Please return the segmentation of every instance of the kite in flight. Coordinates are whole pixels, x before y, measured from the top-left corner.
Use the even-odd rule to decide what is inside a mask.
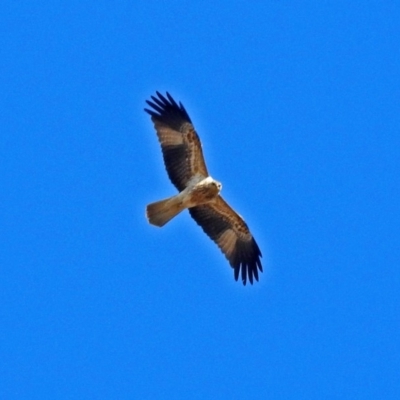
[[[147,218],[151,224],[161,227],[182,211],[187,208],[191,216],[203,230],[218,246],[226,257],[234,271],[235,281],[240,277],[245,286],[247,279],[253,284],[253,278],[258,281],[259,270],[262,272],[261,258],[261,252],[246,223],[220,196],[221,184],[209,175],[203,155],[201,143],[189,116],[181,102],[177,104],[170,94],[166,92],[166,97],[156,91],[158,97],[151,96],[152,101],[145,101],[153,109],[145,109],[153,121],[162,150],[165,166],[170,180],[180,193],[171,197],[148,205],[146,211]]]

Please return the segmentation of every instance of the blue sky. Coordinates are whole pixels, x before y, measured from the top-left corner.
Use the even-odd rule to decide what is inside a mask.
[[[399,286],[400,282],[399,219],[400,79],[400,5],[389,1],[252,2],[238,1],[189,2],[169,1],[76,2],[2,2],[0,17],[0,83],[1,87],[0,184],[0,398],[11,399],[397,399],[400,395]],[[264,271],[258,284],[245,286],[233,280],[233,272],[221,253],[185,212],[160,230],[148,224],[144,216],[145,204],[177,193],[165,174],[156,134],[144,110],[145,100],[157,90],[170,93],[185,105],[201,138],[210,173],[223,183],[223,196],[246,219],[263,252]]]

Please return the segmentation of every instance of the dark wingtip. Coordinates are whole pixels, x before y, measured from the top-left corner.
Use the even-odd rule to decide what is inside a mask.
[[[146,102],[152,109],[145,108],[144,111],[151,115],[154,120],[157,120],[165,123],[176,129],[179,129],[183,122],[187,122],[191,123],[191,120],[187,112],[181,103],[178,105],[171,95],[167,91],[165,96],[158,91],[155,92],[158,97],[154,96],[150,96],[152,100],[146,100]]]
[[[157,116],[158,114],[151,110],[144,108],[144,111],[150,115],[152,117]]]
[[[261,252],[257,244],[253,237],[249,248],[249,243],[243,243],[237,247],[236,252],[232,260],[231,264],[234,269],[234,277],[237,282],[239,279],[239,275],[241,276],[241,280],[244,286],[248,282],[252,285],[255,281],[259,282],[259,271],[263,272],[261,261],[260,259],[262,256]]]

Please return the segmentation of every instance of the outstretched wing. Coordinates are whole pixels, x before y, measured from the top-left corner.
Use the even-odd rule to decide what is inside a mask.
[[[194,175],[198,174],[204,177],[208,177],[208,174],[203,155],[200,140],[182,103],[177,104],[170,94],[167,92],[166,97],[156,91],[158,97],[151,96],[152,101],[146,101],[152,109],[145,109],[146,112],[150,114],[161,145],[165,166],[169,177],[171,181],[180,192],[186,187],[188,182]]]
[[[215,201],[203,205],[190,208],[189,211],[194,220],[200,225],[206,234],[217,244],[228,260],[234,271],[235,280],[238,280],[240,273],[243,284],[246,285],[247,277],[251,284],[253,283],[253,276],[258,282],[258,271],[263,271],[260,258],[262,254],[247,225],[243,219],[223,200],[221,196],[218,196]]]

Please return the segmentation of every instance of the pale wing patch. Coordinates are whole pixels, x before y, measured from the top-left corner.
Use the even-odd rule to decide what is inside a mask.
[[[221,235],[218,239],[218,244],[221,249],[223,252],[228,258],[229,259],[233,254],[234,253],[237,239],[237,237],[234,231],[230,229],[229,229],[222,233]]]
[[[181,145],[184,143],[182,135],[180,132],[176,131],[165,125],[156,122],[155,125],[160,141],[163,146],[172,146]]]

